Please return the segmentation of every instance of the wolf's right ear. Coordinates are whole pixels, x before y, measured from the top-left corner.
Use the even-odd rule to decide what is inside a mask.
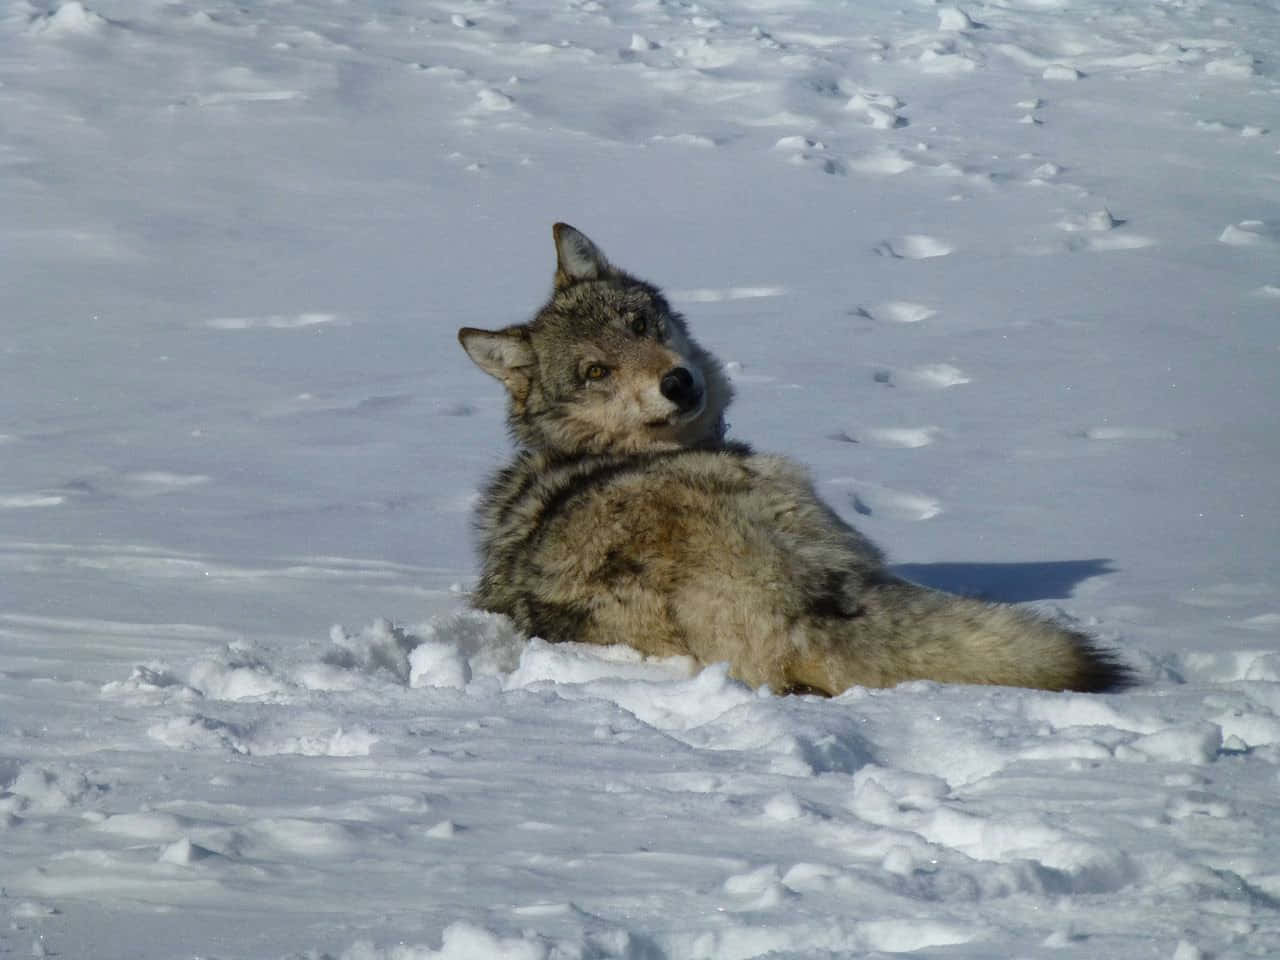
[[[458,340],[473,362],[484,371],[502,382],[514,396],[521,397],[526,393],[533,376],[533,368],[537,360],[522,327],[514,327],[499,331],[487,331],[475,328],[464,327],[458,331]]]
[[[553,224],[553,233],[557,254],[557,268],[555,276],[555,289],[560,290],[582,280],[598,279],[611,269],[609,262],[595,244],[577,229],[563,222]]]

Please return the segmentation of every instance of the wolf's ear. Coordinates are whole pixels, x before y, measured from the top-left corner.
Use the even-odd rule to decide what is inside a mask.
[[[555,277],[555,289],[563,289],[581,280],[597,279],[611,269],[609,262],[595,244],[582,233],[570,225],[560,222],[553,225],[553,233],[557,254],[557,269]]]
[[[536,358],[522,327],[514,327],[495,332],[466,327],[458,331],[459,342],[475,364],[487,373],[503,382],[513,395],[521,396],[526,392],[533,377],[533,368]]]

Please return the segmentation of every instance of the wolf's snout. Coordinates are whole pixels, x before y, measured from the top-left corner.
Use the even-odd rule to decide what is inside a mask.
[[[702,401],[702,389],[695,381],[689,370],[683,367],[676,367],[666,373],[662,378],[660,384],[660,391],[664,397],[676,405],[682,413],[694,409]]]

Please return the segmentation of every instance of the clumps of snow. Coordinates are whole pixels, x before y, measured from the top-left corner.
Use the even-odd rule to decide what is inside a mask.
[[[1066,217],[1058,223],[1059,228],[1069,232],[1082,231],[1102,232],[1109,231],[1118,226],[1123,225],[1126,221],[1116,218],[1107,208],[1101,208],[1082,215]]]
[[[589,953],[583,953],[581,949],[530,933],[515,937],[504,937],[476,924],[460,920],[450,924],[442,931],[442,943],[438,950],[422,945],[399,944],[381,949],[371,941],[361,940],[342,953],[339,960],[555,960],[572,956],[588,956],[606,958],[631,956],[632,952],[603,951],[600,943]]]
[[[203,751],[222,751],[244,755],[249,754],[248,737],[245,731],[235,724],[199,714],[177,716],[158,721],[147,728],[146,733],[151,740],[173,749]]]
[[[98,793],[98,787],[91,782],[83,771],[64,764],[52,763],[26,763],[18,766],[12,778],[0,791],[0,814],[47,813],[64,811],[81,804]]]
[[[70,0],[60,4],[49,13],[35,17],[29,25],[29,32],[36,35],[53,38],[92,35],[102,30],[107,24],[106,20],[77,0]]]
[[[1177,658],[1182,674],[1199,682],[1228,683],[1247,681],[1266,683],[1280,683],[1280,653],[1267,650],[1243,650],[1207,651],[1188,651]],[[1208,606],[1224,605],[1222,598],[1234,596],[1250,597],[1253,593],[1246,584],[1230,590],[1205,591],[1211,595],[1202,601],[1197,594],[1184,598],[1182,602]]]
[[[963,10],[957,7],[943,7],[938,12],[939,30],[946,32],[961,32],[974,29],[980,26]]]
[[[479,109],[490,112],[502,112],[512,110],[515,105],[513,98],[501,91],[491,88],[485,88],[477,91],[477,101]]]
[[[1197,765],[1210,763],[1218,757],[1223,745],[1223,729],[1213,722],[1202,721],[1186,725],[1170,727],[1138,738],[1116,749],[1116,756],[1120,759],[1138,759]]]
[[[860,92],[853,95],[846,103],[845,110],[860,116],[865,125],[876,130],[890,130],[909,125],[908,121],[896,111],[903,105],[898,98],[891,95]]]
[[[553,682],[561,684],[582,684],[604,679],[651,681],[663,681],[688,676],[691,662],[688,658],[673,658],[666,660],[647,658],[632,648],[621,645],[606,647],[574,643],[554,644],[535,638],[524,647],[517,667],[505,680],[506,689],[524,688],[542,682]]]
[[[152,740],[175,749],[204,752],[222,752],[245,756],[268,756],[291,755],[319,757],[350,757],[367,756],[381,737],[359,725],[334,729],[332,720],[322,715],[312,715],[258,724],[237,724],[200,713],[195,713],[157,722],[147,729],[147,734]]]
[[[127,680],[111,681],[101,687],[102,696],[110,698],[118,698],[135,702],[162,702],[174,699],[190,701],[199,699],[203,693],[180,680],[170,667],[159,662],[134,666]]]
[[[188,866],[211,857],[219,855],[215,851],[192,842],[190,838],[185,836],[162,847],[157,858],[159,862],[184,866]]]
[[[767,818],[780,822],[786,822],[798,820],[805,816],[806,811],[803,805],[792,792],[782,792],[771,797],[766,801],[763,812]]]
[[[338,624],[330,629],[330,648],[323,654],[320,663],[303,666],[295,671],[295,679],[308,689],[352,689],[361,684],[361,676],[389,676],[410,687],[464,687],[476,676],[494,676],[514,670],[524,642],[506,618],[467,610],[406,629],[381,618],[357,633],[349,633]]]
[[[192,689],[211,699],[231,701],[268,698],[286,691],[289,685],[274,673],[270,666],[245,645],[236,644],[228,647],[225,656],[219,659],[202,659],[192,667],[188,682]]]
[[[979,64],[975,57],[966,52],[959,50],[952,40],[929,43],[916,58],[916,65],[923,73],[943,76],[969,73],[975,71]]]
[[[702,149],[717,147],[716,139],[702,135],[689,133],[679,133],[670,135],[655,135],[650,139],[656,143],[666,143]]]
[[[1205,73],[1211,76],[1233,79],[1246,79],[1256,76],[1258,72],[1255,58],[1248,55],[1241,55],[1232,57],[1210,60],[1204,66]]]
[[[411,687],[444,687],[463,689],[472,680],[471,664],[456,645],[442,641],[426,639],[409,652],[409,683]]]

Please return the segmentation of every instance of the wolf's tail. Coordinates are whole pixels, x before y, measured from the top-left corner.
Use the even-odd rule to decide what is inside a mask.
[[[1114,692],[1133,685],[1136,679],[1128,667],[1086,635],[1024,609],[948,594],[887,576],[861,593],[862,610],[845,621],[843,629],[829,633],[831,645],[825,652],[813,649],[803,658],[797,684],[838,693],[852,685],[891,686],[914,678],[948,683],[1008,685],[1057,691]]]

